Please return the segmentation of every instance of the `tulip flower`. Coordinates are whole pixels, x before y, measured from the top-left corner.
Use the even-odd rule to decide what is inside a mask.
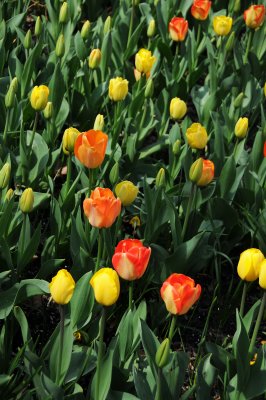
[[[97,302],[102,305],[106,306],[110,306],[114,304],[117,300],[119,296],[120,292],[120,285],[119,278],[117,272],[110,268],[102,268],[91,277],[90,284],[94,291],[94,295]]]
[[[84,165],[88,168],[93,169],[99,167],[102,163],[104,159],[108,140],[108,136],[101,131],[90,130],[81,134],[76,138],[74,149],[74,153],[77,159]]]
[[[0,171],[0,190],[2,190],[7,187],[10,179],[11,171],[11,164],[8,162],[2,166],[2,167]]]
[[[196,286],[194,280],[187,276],[182,274],[174,273],[163,283],[160,292],[162,298],[165,303],[167,309],[171,314],[176,315],[181,315],[186,314],[193,305],[199,298],[201,293],[201,287],[198,283]]]
[[[104,127],[104,116],[101,114],[97,114],[96,119],[95,117],[94,125],[93,129],[96,130],[100,130],[101,130],[101,132]]]
[[[123,77],[118,77],[110,80],[109,85],[109,98],[114,101],[116,102],[124,100],[128,93],[128,82],[127,80],[122,78]]]
[[[206,186],[213,180],[214,176],[214,168],[215,170],[214,164],[212,161],[208,160],[203,160],[202,170],[200,178],[196,181],[197,186],[202,186],[200,187]]]
[[[75,141],[80,134],[80,133],[76,128],[70,127],[64,131],[62,142],[62,144],[63,152],[67,155],[68,155],[74,152]]]
[[[112,258],[112,263],[114,268],[117,272],[121,278],[131,281],[141,278],[145,272],[147,268],[149,261],[151,253],[151,247],[145,247],[140,240],[134,239],[124,239],[126,240],[121,240],[115,249],[115,252]]]
[[[229,34],[231,30],[232,26],[233,20],[231,17],[223,16],[215,16],[213,19],[213,27],[216,34],[220,36],[225,36]]]
[[[170,36],[173,41],[184,41],[185,38],[187,34],[188,28],[188,21],[183,18],[177,17],[173,17],[169,23],[169,32]]]
[[[263,5],[251,5],[248,9],[244,11],[244,19],[247,27],[251,28],[252,29],[256,29],[260,27],[263,23],[265,18],[265,6]]]
[[[248,118],[244,117],[245,118],[239,118],[235,126],[235,136],[240,139],[242,139],[246,137],[248,129],[248,125],[249,121]]]
[[[88,60],[89,68],[94,69],[98,68],[100,64],[101,60],[101,50],[99,49],[93,49],[90,54]]]
[[[75,287],[75,282],[73,278],[69,272],[65,269],[62,269],[58,271],[58,273],[52,279],[51,283],[49,285],[50,290],[52,298],[57,304],[64,305],[69,303],[73,295]]]
[[[133,203],[137,196],[139,190],[137,186],[136,186],[130,181],[123,181],[119,183],[118,183],[115,188],[115,192],[118,198],[120,199],[123,206],[128,206]]]
[[[266,290],[266,259],[265,259],[260,263],[259,268],[259,284],[262,289]]]
[[[182,119],[185,115],[187,112],[187,107],[185,102],[179,98],[176,97],[172,99],[170,103],[170,115],[173,119],[178,120]]]
[[[150,73],[154,63],[156,60],[155,56],[152,55],[152,52],[143,48],[139,50],[135,57],[135,65],[138,72],[145,74]]]
[[[264,256],[260,250],[255,248],[250,248],[241,253],[237,268],[238,275],[239,275],[242,280],[249,281],[249,282],[254,281],[259,278],[260,266],[261,262],[264,260]]]
[[[265,98],[266,96],[266,81],[263,88],[264,94]]]
[[[191,13],[194,18],[198,20],[206,20],[208,16],[210,8],[212,3],[210,1],[202,0],[194,0],[193,4],[191,8]]]
[[[86,198],[83,203],[84,212],[89,221],[92,226],[99,228],[107,228],[111,226],[121,211],[121,200],[115,197],[113,193],[110,189],[97,187],[91,194],[90,198]]]
[[[81,31],[81,36],[83,40],[85,40],[89,38],[89,36],[90,28],[91,24],[89,20],[86,20],[83,25]]]
[[[39,85],[41,86],[35,86],[32,91],[31,93],[30,100],[32,108],[37,111],[41,111],[44,110],[47,104],[48,100],[49,93],[49,89],[48,87],[44,85]]]
[[[19,201],[19,205],[20,209],[24,214],[29,213],[32,211],[34,203],[34,194],[32,188],[29,188],[25,189],[21,196]]]
[[[206,145],[208,140],[208,137],[206,129],[199,123],[193,123],[187,130],[186,132],[186,136],[188,143],[189,146],[194,149],[201,149],[205,148]]]

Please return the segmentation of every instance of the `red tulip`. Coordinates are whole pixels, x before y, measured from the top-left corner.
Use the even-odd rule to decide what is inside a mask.
[[[244,11],[244,18],[246,25],[250,28],[254,29],[258,28],[263,24],[265,17],[265,6],[263,5],[251,5],[248,9]]]
[[[198,283],[196,286],[194,280],[187,276],[182,274],[174,273],[163,283],[160,292],[162,298],[165,303],[167,309],[171,314],[178,315],[182,315],[186,313],[198,299],[201,293],[201,287]]]
[[[194,18],[200,20],[206,20],[208,16],[211,5],[211,3],[210,1],[202,0],[194,0],[194,2],[191,8],[191,13]]]
[[[134,239],[126,239],[121,241],[120,241],[115,250],[115,253],[112,258],[112,263],[114,268],[117,272],[121,278],[131,281],[137,279],[141,278],[146,270],[150,257],[151,251],[151,247],[145,247],[140,240]]]
[[[175,17],[173,17],[170,22],[169,25],[169,32],[172,40],[177,41],[183,41],[185,38],[187,34],[188,28],[188,21],[183,18]]]

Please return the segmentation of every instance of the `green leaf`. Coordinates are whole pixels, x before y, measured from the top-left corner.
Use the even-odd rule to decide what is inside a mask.
[[[92,272],[88,272],[80,278],[75,287],[74,293],[70,302],[71,317],[71,321],[73,330],[78,330],[82,328],[86,324],[89,322],[94,303],[94,297],[92,288],[89,282],[92,274]]]
[[[151,368],[154,377],[156,380],[157,374],[157,369],[155,361],[155,356],[158,348],[160,344],[158,340],[146,323],[146,322],[141,319],[140,322],[140,326],[141,330],[140,333],[143,346],[147,359],[148,362]]]
[[[250,371],[249,356],[249,340],[248,335],[241,317],[236,310],[236,315],[237,329],[232,341],[233,350],[236,359],[237,373],[237,387],[239,391],[243,391],[243,389],[249,378]]]
[[[221,195],[223,198],[227,198],[229,192],[235,180],[236,176],[236,167],[234,157],[232,154],[227,160],[221,172],[219,180],[220,189]]]
[[[197,369],[196,381],[196,385],[197,399],[202,400],[204,400],[208,398],[211,398],[211,391],[215,381],[218,372],[216,368],[212,365],[211,361],[212,355],[210,354],[206,354],[201,360],[199,365]]]

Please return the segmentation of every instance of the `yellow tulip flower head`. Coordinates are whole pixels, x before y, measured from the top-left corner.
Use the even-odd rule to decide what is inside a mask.
[[[39,85],[41,86],[35,86],[32,91],[31,93],[30,100],[32,108],[37,111],[41,111],[44,110],[47,104],[48,100],[49,93],[49,89],[48,87],[44,85]]]
[[[254,281],[259,277],[260,267],[261,262],[264,260],[264,256],[260,250],[255,248],[250,248],[241,253],[237,268],[237,271],[239,276],[242,280],[251,281],[249,282]]]
[[[115,192],[117,196],[121,201],[124,206],[128,206],[133,203],[137,196],[139,190],[137,186],[136,186],[130,181],[123,181],[119,183],[118,183],[115,188]]]
[[[73,278],[69,272],[65,269],[60,269],[62,270],[59,270],[55,277],[52,278],[52,280],[49,285],[51,295],[54,301],[58,304],[63,305],[68,304],[72,297],[75,287],[75,282]]]
[[[110,268],[102,268],[95,273],[92,277],[90,281],[91,286],[93,287],[94,293],[95,298],[98,303],[105,306],[110,306],[114,304],[117,300],[119,296],[120,292],[120,283],[119,278],[117,273],[114,269]]]
[[[206,129],[199,123],[193,123],[187,130],[186,132],[186,136],[188,143],[189,146],[194,149],[204,149],[207,143],[208,139],[208,137]]]
[[[123,77],[118,77],[110,80],[109,85],[109,95],[110,99],[116,102],[116,101],[120,101],[124,100],[128,93],[128,82],[127,80],[122,78]]]
[[[231,17],[221,16],[215,16],[213,19],[213,27],[216,34],[220,36],[225,36],[229,34],[231,30],[233,22],[233,20]]]
[[[152,55],[151,51],[143,48],[139,50],[135,57],[135,65],[137,70],[141,73],[142,73],[146,74],[150,72],[152,68],[155,61],[156,61],[156,57]]]

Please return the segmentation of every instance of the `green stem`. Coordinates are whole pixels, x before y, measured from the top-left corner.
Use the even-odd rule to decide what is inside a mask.
[[[172,339],[174,334],[176,323],[176,315],[172,315],[172,318],[170,327],[168,336],[170,343],[171,346]]]
[[[37,126],[38,118],[38,112],[36,112],[35,117],[33,129],[31,137],[31,139],[29,147],[29,159],[30,159],[32,152],[32,148],[35,136]]]
[[[236,142],[234,147],[233,156],[235,157],[238,144],[239,144],[239,140],[237,137]]]
[[[122,211],[121,211],[118,217],[116,222],[115,233],[114,237],[113,246],[116,246],[114,245],[118,242],[120,227],[121,229],[122,219]]]
[[[7,139],[8,126],[9,120],[10,111],[8,108],[6,114],[6,118],[5,125],[3,135],[3,141],[5,145],[7,141]]]
[[[60,384],[62,367],[62,359],[63,351],[64,337],[64,333],[65,315],[65,309],[64,305],[59,305],[60,317],[60,337],[59,350],[58,369],[57,374],[57,378],[56,380],[57,384]]]
[[[120,117],[120,110],[121,108],[120,103],[122,102],[118,101],[120,102],[116,102],[115,106],[114,119],[114,127],[112,135],[111,150],[115,149],[119,133],[118,126],[118,120]]]
[[[248,40],[246,49],[243,62],[245,66],[246,63],[247,64],[248,59],[248,55],[251,47],[253,36],[253,32],[251,29],[248,35]]]
[[[196,184],[192,183],[191,191],[188,204],[186,211],[185,218],[181,234],[182,241],[184,241],[184,239],[186,231],[189,218],[190,212],[191,214],[191,209],[194,197],[195,189],[195,185]]]
[[[245,302],[247,291],[247,283],[245,280],[244,283],[242,295],[240,309],[240,316],[243,317],[244,311]]]
[[[100,322],[99,333],[98,355],[97,359],[96,376],[96,393],[95,400],[97,400],[99,399],[100,379],[99,380],[100,377],[101,363],[103,355],[103,340],[105,327],[106,315],[106,309],[104,306],[102,312],[102,317]]]
[[[134,5],[135,7],[134,1],[136,0],[132,0],[132,6],[131,11],[130,24],[129,28],[127,44],[127,49],[129,46],[132,34],[133,29],[134,15]]]
[[[93,169],[89,169],[89,182],[88,193],[88,197],[90,197],[94,181],[94,178]]]
[[[197,35],[196,42],[196,46],[197,48],[200,42],[201,28],[201,22],[199,22],[198,25]]]
[[[160,368],[158,368],[157,383],[157,388],[155,398],[155,400],[161,400],[161,391],[162,381],[161,383],[162,379],[162,369]]]
[[[69,192],[71,179],[72,169],[72,154],[71,152],[68,156],[67,163],[67,172],[66,185],[65,196],[67,196],[68,192]]]
[[[98,270],[100,265],[102,253],[102,243],[103,245],[102,237],[102,233],[101,229],[99,229],[98,242],[98,248],[96,264],[95,271],[96,273]]]
[[[260,307],[256,322],[251,340],[249,348],[249,353],[252,357],[255,344],[255,343],[259,329],[263,316],[265,306],[266,302],[266,292],[265,290],[262,298]]]
[[[129,301],[128,310],[132,310],[133,308],[133,287],[134,281],[130,281],[129,286]]]

